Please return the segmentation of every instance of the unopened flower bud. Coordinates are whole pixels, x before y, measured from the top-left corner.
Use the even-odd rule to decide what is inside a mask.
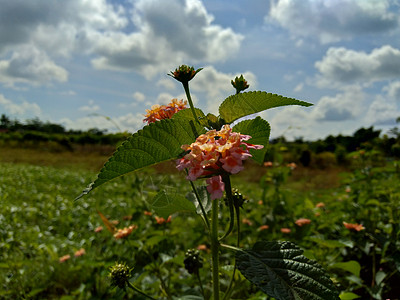
[[[202,70],[202,68],[195,70],[194,67],[190,67],[186,65],[182,65],[180,66],[172,72],[172,70],[168,75],[183,83],[188,83],[196,74]]]
[[[116,263],[115,265],[110,268],[110,271],[109,276],[111,279],[111,285],[113,286],[117,286],[120,288],[124,288],[127,284],[128,281],[131,276],[131,273],[132,269],[131,269],[124,263]]]
[[[242,74],[240,77],[235,77],[235,79],[231,81],[231,83],[236,90],[236,94],[238,94],[242,91],[243,91],[249,87],[249,85],[245,79],[244,78]]]

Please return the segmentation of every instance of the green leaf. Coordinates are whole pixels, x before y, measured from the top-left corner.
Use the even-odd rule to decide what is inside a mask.
[[[309,237],[308,239],[320,245],[321,246],[329,248],[338,248],[350,246],[347,244],[336,240],[320,239],[322,238],[313,237]]]
[[[210,211],[212,207],[212,201],[208,192],[206,186],[200,186],[198,187],[197,188],[197,192],[199,196],[201,202],[206,213]],[[192,203],[193,203],[196,208],[196,213],[200,215],[202,215],[202,211],[198,201],[194,192],[191,192],[186,195],[186,198]]]
[[[356,276],[360,277],[360,272],[361,268],[360,264],[356,261],[352,260],[353,261],[342,262],[336,263],[330,266],[332,268],[337,268],[350,272]]]
[[[219,112],[221,117],[228,123],[230,123],[242,117],[266,110],[272,108],[281,106],[292,105],[310,106],[313,104],[291,98],[284,97],[279,95],[260,91],[252,91],[254,92],[239,93],[239,94],[230,96],[223,101],[219,108]]]
[[[340,295],[340,299],[343,300],[351,300],[356,299],[361,297],[351,292],[346,292],[341,294]]]
[[[152,123],[135,133],[122,144],[104,166],[98,175],[97,179],[76,198],[78,199],[85,195],[98,186],[124,174],[152,165],[175,158],[182,152],[181,145],[193,143],[197,137],[196,133],[200,134],[204,132],[204,128],[192,120],[187,118],[177,118],[175,119],[166,119]]]
[[[156,212],[157,215],[166,219],[171,215],[177,212],[181,212],[185,211],[194,212],[195,208],[194,204],[187,199],[176,191],[171,193],[164,190],[162,190],[155,196],[151,202],[152,209]]]
[[[242,134],[250,135],[252,138],[246,142],[253,144],[263,145],[265,148],[257,150],[255,149],[250,149],[250,153],[252,154],[252,159],[261,164],[264,162],[264,158],[267,151],[267,147],[269,142],[270,128],[269,123],[260,117],[256,117],[255,119],[245,120],[241,122],[234,126],[232,130],[235,132],[239,132]]]
[[[303,251],[294,244],[290,242],[272,242],[262,241],[256,243],[251,250],[241,250],[236,252],[237,265],[242,274],[250,281],[261,289],[266,294],[279,300],[337,300],[339,297],[335,287],[320,265],[302,255]]]
[[[172,116],[172,119],[193,119],[194,121],[194,117],[192,112],[190,108],[188,108],[179,111]],[[195,108],[195,110],[197,117],[202,118],[206,117],[205,116],[202,110]]]

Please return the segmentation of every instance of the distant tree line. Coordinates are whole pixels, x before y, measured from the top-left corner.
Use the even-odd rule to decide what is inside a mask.
[[[92,128],[85,131],[81,130],[68,130],[62,125],[49,122],[44,122],[37,118],[27,120],[23,123],[18,120],[12,120],[3,113],[0,118],[0,140],[4,143],[10,141],[22,143],[27,142],[55,142],[70,150],[72,149],[72,144],[79,144],[83,145],[87,144],[112,145],[116,145],[128,137],[128,132],[120,133],[107,133],[107,130],[101,130],[96,128]]]
[[[377,130],[372,127],[366,128],[361,128],[356,131],[350,136],[345,136],[340,134],[336,136],[330,135],[325,138],[314,141],[304,141],[303,138],[298,138],[293,141],[287,141],[283,136],[270,141],[270,150],[265,159],[271,159],[279,152],[277,147],[285,146],[286,150],[286,154],[287,158],[295,161],[300,162],[304,165],[310,164],[313,158],[323,157],[323,162],[330,159],[340,163],[345,163],[346,154],[351,153],[360,149],[380,151],[384,156],[400,158],[400,131],[398,127],[391,128],[386,134],[382,134],[381,130]],[[107,130],[102,130],[94,128],[85,131],[79,130],[66,130],[62,125],[48,122],[43,122],[37,118],[28,120],[24,123],[17,120],[12,120],[3,113],[0,118],[0,142],[12,141],[21,143],[32,142],[54,142],[66,148],[71,150],[73,144],[110,145],[115,146],[125,140],[130,134],[126,132],[122,133],[107,133]],[[400,116],[396,121],[400,124]]]

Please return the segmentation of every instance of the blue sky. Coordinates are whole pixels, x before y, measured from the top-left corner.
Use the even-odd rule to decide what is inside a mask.
[[[217,0],[73,0],[65,1],[31,0],[0,0],[0,112],[22,121],[36,117],[74,129],[98,128],[116,131],[115,121],[121,130],[136,131],[142,127],[145,110],[154,104],[167,104],[172,98],[185,99],[181,86],[166,74],[181,64],[186,64],[204,68],[190,84],[196,106],[207,112],[217,113],[219,103],[234,92],[229,81],[241,73],[248,80],[251,90],[261,90],[314,103],[313,107],[305,108],[296,106],[273,109],[261,114],[272,126],[271,137],[277,137],[283,134],[288,138],[302,137],[306,139],[323,138],[330,134],[351,134],[361,127],[375,126],[385,132],[396,125],[395,119],[400,116],[400,5],[398,0],[257,0],[239,1]],[[110,117],[114,122],[108,121],[104,116]]]

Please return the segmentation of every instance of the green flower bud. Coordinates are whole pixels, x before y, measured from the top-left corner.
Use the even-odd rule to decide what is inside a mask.
[[[238,94],[242,91],[243,91],[249,87],[249,85],[245,79],[244,78],[242,74],[240,77],[235,77],[235,79],[231,81],[231,83],[236,90],[236,94]]]
[[[190,67],[186,65],[180,65],[175,71],[171,71],[168,75],[183,83],[188,83],[196,74],[202,70],[202,68],[195,70],[194,67]]]
[[[127,285],[128,281],[131,276],[131,271],[134,269],[130,269],[125,263],[116,263],[115,265],[110,268],[110,271],[109,276],[111,279],[111,285],[114,286],[118,286],[119,288],[123,288]]]

